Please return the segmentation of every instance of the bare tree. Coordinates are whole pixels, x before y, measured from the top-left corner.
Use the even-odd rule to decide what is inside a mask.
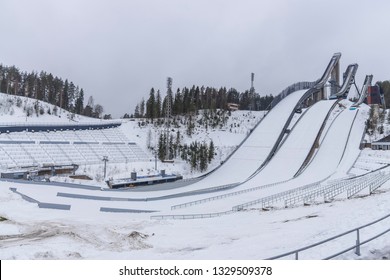
[[[104,110],[102,105],[98,104],[96,104],[94,108],[94,112],[96,116],[96,117],[100,118]]]

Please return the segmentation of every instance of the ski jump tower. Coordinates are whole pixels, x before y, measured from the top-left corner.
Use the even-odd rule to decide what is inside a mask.
[[[328,97],[325,91],[325,85],[327,81],[329,81],[331,85],[330,94],[328,95],[334,94],[337,92],[340,87],[340,63],[341,53],[335,53],[332,58],[322,78],[321,78],[317,84],[319,91],[314,98],[315,102],[320,101],[318,100],[328,99]]]

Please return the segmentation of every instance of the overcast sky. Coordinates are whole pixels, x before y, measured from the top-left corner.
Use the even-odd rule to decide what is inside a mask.
[[[233,87],[242,92],[250,87],[250,73],[255,72],[255,89],[260,95],[277,94],[283,89],[294,82],[316,80],[321,76],[334,52],[342,52],[341,65],[342,72],[351,63],[359,63],[357,82],[360,88],[366,74],[374,74],[374,81],[390,79],[390,1],[384,0],[330,0],[326,1],[312,0],[62,0],[0,0],[0,64],[15,65],[23,71],[47,71],[64,79],[68,79],[83,88],[87,96],[93,95],[96,103],[102,104],[107,112],[118,118],[126,112],[133,113],[135,105],[143,97],[147,99],[151,86],[165,94],[167,77],[173,77],[173,88],[196,85]]]

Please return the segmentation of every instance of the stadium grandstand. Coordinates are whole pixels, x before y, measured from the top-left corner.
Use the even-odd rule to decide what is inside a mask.
[[[116,163],[124,163],[140,161],[150,161],[147,155],[135,142],[131,142],[119,129],[119,124],[103,125],[95,125],[72,126],[63,126],[59,125],[55,126],[15,126],[1,127],[0,132],[0,168],[3,169],[31,167],[41,167],[53,165],[71,165],[96,164],[101,162],[104,156],[108,156],[110,161]]]

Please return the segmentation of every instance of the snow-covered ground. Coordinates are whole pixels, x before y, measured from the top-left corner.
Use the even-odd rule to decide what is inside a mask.
[[[356,199],[336,201],[332,203],[265,212],[257,210],[243,212],[211,219],[185,220],[166,220],[162,221],[150,220],[147,215],[141,214],[102,213],[89,211],[87,204],[84,209],[67,211],[40,209],[34,204],[25,201],[19,196],[8,191],[8,187],[19,185],[2,183],[0,190],[0,213],[10,220],[0,222],[1,233],[0,258],[5,259],[215,259],[258,259],[271,257],[278,254],[320,241],[383,216],[390,212],[390,198],[389,183],[382,190],[386,192]],[[378,259],[389,256],[390,250],[389,246],[390,236],[386,235],[362,247],[360,258],[352,253],[345,254],[340,258],[355,259]],[[355,235],[350,235],[344,238],[301,254],[302,259],[317,259],[325,257],[341,249],[354,245]],[[360,233],[363,240],[389,226],[387,221],[377,227]]]
[[[27,123],[30,124],[43,124],[90,123],[99,123],[104,122],[104,120],[93,118],[91,118],[71,113],[58,107],[42,101],[37,101],[36,99],[20,96],[11,95],[0,93],[0,126],[7,125],[22,125]]]
[[[314,141],[318,128],[330,107],[327,103],[318,103],[303,114],[301,119],[295,119],[296,125],[268,165],[249,180],[235,188],[214,193],[182,194],[189,191],[197,191],[223,184],[243,181],[242,172],[251,175],[266,156],[263,150],[268,152],[284,120],[276,123],[271,114],[278,111],[284,117],[292,111],[294,99],[300,96],[292,94],[271,111],[232,157],[207,179],[179,188],[144,192],[135,190],[127,191],[96,190],[41,184],[28,184],[0,181],[0,217],[0,259],[258,259],[267,258],[323,240],[372,221],[390,213],[390,181],[370,196],[365,189],[352,199],[346,199],[344,194],[339,194],[330,204],[318,201],[306,207],[301,203],[285,209],[276,204],[273,210],[263,211],[258,204],[233,213],[231,209],[236,205],[294,189],[320,179],[325,183],[354,174],[363,174],[382,166],[390,159],[386,153],[377,154],[358,148],[368,113],[368,106],[362,105],[358,111],[349,110],[350,102],[344,101],[344,108],[336,106],[327,121],[313,157],[301,174],[296,178],[289,168],[293,165],[296,170],[304,158],[295,156],[297,144],[307,152],[310,143],[304,136]],[[243,140],[264,113],[236,111],[225,128],[205,130],[198,127],[192,137],[182,141],[212,139],[219,149],[220,160],[224,160],[230,151]],[[390,235],[385,235],[361,247],[361,257],[350,252],[338,257],[342,259],[374,259],[389,258],[390,252],[389,244]],[[300,259],[320,259],[354,245],[357,237],[351,234],[324,245],[301,253]],[[129,120],[120,128],[128,136],[147,151],[148,139],[154,146],[158,130],[152,125],[145,126]],[[145,164],[135,163],[131,165],[110,165],[109,176],[122,176],[133,170],[146,173],[153,172],[154,161]],[[183,215],[204,214],[231,211],[215,218],[180,220],[167,219],[159,220],[152,217],[158,215]],[[39,202],[69,205],[71,210],[59,210],[39,208],[37,203],[28,202],[10,188]],[[388,220],[360,232],[362,241],[388,228]],[[164,166],[160,162],[158,169],[177,170],[191,176],[200,175],[185,169],[180,162]],[[173,210],[172,206],[201,199],[210,200],[204,203]],[[96,174],[102,172],[102,166],[81,166],[80,170]],[[132,211],[134,213],[103,212],[101,207]],[[229,171],[229,161],[236,173]],[[271,186],[261,187],[269,183],[277,183]],[[358,168],[364,163],[365,171]],[[322,114],[312,115],[316,110]],[[223,194],[227,197],[214,198]],[[150,130],[152,137],[148,136]]]

